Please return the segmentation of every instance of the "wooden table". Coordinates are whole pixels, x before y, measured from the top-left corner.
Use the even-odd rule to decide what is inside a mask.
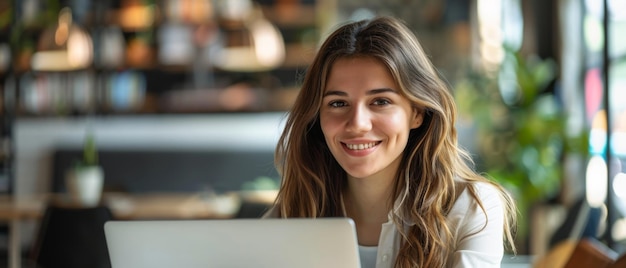
[[[117,193],[105,193],[102,198],[102,202],[108,206],[116,219],[131,220],[154,219],[203,219],[230,218],[238,211],[241,200],[241,195],[236,193],[221,195],[212,195],[200,193],[151,193],[139,194]],[[37,194],[39,195],[20,196],[0,195],[0,221],[9,224],[8,264],[10,268],[19,268],[21,264],[21,245],[20,224],[26,220],[39,220],[43,215],[46,205],[52,202],[63,205],[72,206],[67,196],[60,194]]]

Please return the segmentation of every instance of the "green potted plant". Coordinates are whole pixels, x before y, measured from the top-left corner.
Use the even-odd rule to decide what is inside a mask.
[[[80,160],[67,172],[66,179],[66,185],[72,201],[81,206],[95,206],[99,204],[102,192],[104,180],[104,173],[102,167],[99,165],[97,148],[94,136],[92,132],[88,132],[85,138],[82,150],[82,156]]]
[[[586,152],[587,137],[584,133],[568,134],[566,128],[567,115],[556,93],[548,90],[548,84],[556,78],[556,64],[550,59],[541,60],[535,57],[524,58],[516,51],[505,49],[505,58],[498,76],[491,76],[481,73],[473,72],[455,86],[455,96],[458,101],[461,117],[473,125],[475,137],[477,164],[479,170],[511,191],[515,198],[520,212],[518,239],[525,239],[528,234],[529,215],[534,206],[551,202],[558,198],[564,177],[563,160],[568,155],[577,154],[585,156]]]

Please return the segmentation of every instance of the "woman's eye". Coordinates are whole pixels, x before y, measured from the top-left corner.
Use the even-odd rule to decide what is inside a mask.
[[[342,107],[346,106],[346,103],[342,101],[331,101],[329,104],[329,106],[339,108],[337,107]]]
[[[373,102],[374,105],[387,105],[392,103],[389,100],[385,99],[378,99]]]

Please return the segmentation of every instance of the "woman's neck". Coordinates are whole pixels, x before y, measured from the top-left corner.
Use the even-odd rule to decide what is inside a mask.
[[[388,221],[388,214],[390,207],[392,188],[393,185],[385,180],[360,179],[354,178],[348,178],[348,188],[343,196],[344,206],[347,216],[354,220],[359,244],[365,246],[374,246],[378,245],[379,238],[383,224]]]
[[[344,197],[344,204],[346,209],[346,213],[356,221],[360,221],[364,223],[383,223],[387,221],[387,217],[390,207],[390,202],[394,202],[391,197],[393,184],[391,179],[372,179],[348,178],[348,187]]]

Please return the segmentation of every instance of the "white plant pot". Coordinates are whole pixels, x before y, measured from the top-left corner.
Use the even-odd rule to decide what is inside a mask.
[[[84,167],[72,169],[67,173],[66,180],[66,186],[72,200],[76,203],[82,206],[92,207],[98,205],[101,198],[104,179],[104,172],[100,166],[91,166],[89,167]]]

